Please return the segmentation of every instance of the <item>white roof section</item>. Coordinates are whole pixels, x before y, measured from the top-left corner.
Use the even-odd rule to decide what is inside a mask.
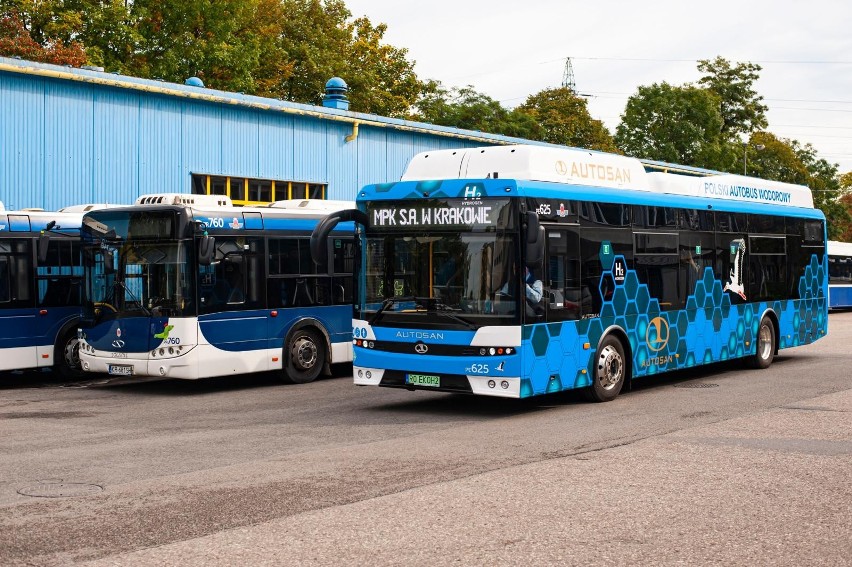
[[[85,213],[89,211],[121,206],[116,204],[108,204],[105,203],[101,204],[88,204],[74,205],[66,207],[59,209],[59,212],[76,213]]]
[[[349,201],[333,200],[311,199],[306,199],[298,200],[288,200],[276,201],[268,205],[269,208],[323,212],[327,213],[356,208],[355,202]]]
[[[749,203],[760,203],[807,208],[813,208],[813,197],[810,189],[806,186],[767,180],[739,175],[727,174],[693,177],[675,174],[654,172],[647,174],[651,186],[655,192],[693,196],[716,201],[727,201]]]
[[[827,254],[830,256],[843,256],[852,257],[852,243],[837,241],[827,241]]]
[[[521,179],[603,187],[649,190],[644,167],[638,159],[623,156],[568,148],[558,148],[524,145],[514,145],[425,152],[419,153],[413,157],[402,177],[402,181],[415,180],[433,180],[455,178],[481,179],[486,178],[498,178]]]
[[[807,208],[814,208],[811,190],[805,186],[730,174],[696,176],[673,173],[648,173],[638,159],[618,155],[575,149],[520,145],[423,152],[413,157],[402,177],[402,181],[418,181],[448,179],[476,179],[503,178],[540,181],[616,189],[628,189],[689,196],[720,202],[760,203]]]

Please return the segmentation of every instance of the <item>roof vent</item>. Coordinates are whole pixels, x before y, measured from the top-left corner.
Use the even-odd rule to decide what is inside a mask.
[[[140,205],[179,205],[209,207],[233,207],[232,201],[229,197],[222,195],[205,195],[185,194],[168,193],[164,194],[154,194],[142,195],[136,199],[135,204]]]
[[[349,110],[349,102],[347,97],[348,87],[345,81],[338,77],[333,77],[325,84],[326,93],[323,98],[322,103],[324,107],[345,110]]]
[[[189,86],[204,88],[204,84],[202,80],[197,77],[193,76],[186,79],[184,83]]]

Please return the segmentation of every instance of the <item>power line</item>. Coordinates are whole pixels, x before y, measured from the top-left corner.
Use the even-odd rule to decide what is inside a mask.
[[[690,63],[696,63],[700,60],[712,60],[712,58],[704,59],[684,59],[662,58],[637,58],[615,57],[572,57],[576,60],[601,61],[649,62],[667,62]],[[750,60],[749,63],[766,64],[799,64],[840,65],[852,65],[852,61],[811,60]],[[539,62],[543,64],[559,61],[564,61],[566,57]]]

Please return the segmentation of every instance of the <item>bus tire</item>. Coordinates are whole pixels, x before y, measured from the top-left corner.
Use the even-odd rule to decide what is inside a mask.
[[[65,379],[77,379],[82,377],[84,373],[81,366],[79,354],[79,343],[76,328],[72,327],[61,332],[57,341],[54,347],[54,371],[60,376]]]
[[[593,402],[604,402],[611,401],[616,398],[624,386],[628,369],[624,348],[620,340],[612,335],[608,335],[600,343],[593,362],[592,384],[587,390],[587,397]]]
[[[284,353],[284,377],[289,382],[299,384],[311,382],[317,378],[325,366],[327,357],[325,342],[322,336],[315,330],[309,327],[303,327],[292,333],[285,346]]]
[[[770,366],[773,361],[776,348],[776,334],[774,325],[770,317],[764,316],[761,320],[758,329],[756,340],[756,350],[755,354],[747,358],[747,363],[751,368],[760,369],[764,369]]]

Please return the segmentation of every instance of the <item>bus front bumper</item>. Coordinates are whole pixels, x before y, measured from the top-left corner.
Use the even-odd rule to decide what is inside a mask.
[[[427,390],[445,392],[468,393],[472,394],[511,398],[520,398],[521,377],[455,375],[434,373],[414,372],[353,366],[353,377],[355,385],[366,385],[401,388],[412,390]]]

